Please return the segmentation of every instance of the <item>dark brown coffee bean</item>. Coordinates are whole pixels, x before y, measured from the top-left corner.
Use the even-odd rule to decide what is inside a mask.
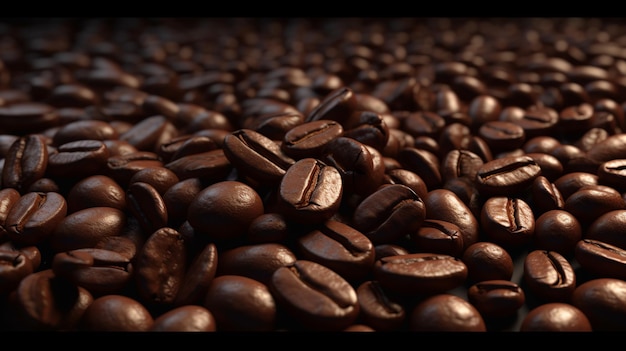
[[[470,208],[453,192],[447,189],[442,188],[429,191],[427,195],[424,199],[424,205],[426,213],[425,218],[446,221],[457,225],[463,234],[463,244],[466,247],[478,241],[479,235],[479,221]]]
[[[109,157],[109,152],[106,146],[102,141],[96,140],[78,140],[57,146],[57,152],[49,154],[46,172],[51,178],[67,177],[80,179],[88,176],[95,175],[105,168]]]
[[[55,275],[75,284],[89,291],[92,295],[97,296],[112,294],[121,294],[126,286],[130,283],[134,274],[134,267],[129,258],[119,253],[103,249],[89,248],[83,248],[64,252],[59,252],[54,255],[52,261],[52,269]]]
[[[487,237],[496,244],[509,248],[520,248],[532,242],[535,233],[535,218],[532,209],[528,203],[521,199],[508,197],[499,196],[497,197],[492,197],[485,201],[481,211],[480,223]]]
[[[7,239],[7,225],[6,220],[9,213],[11,209],[14,205],[18,201],[20,197],[20,193],[16,189],[12,188],[5,188],[0,191],[0,239]]]
[[[223,147],[224,153],[227,158],[238,171],[251,177],[256,180],[274,184],[279,182],[289,168],[296,162],[281,150],[281,146],[272,140],[257,132],[247,129],[241,129],[231,133],[225,137]]]
[[[423,332],[483,332],[487,330],[485,322],[479,311],[469,302],[458,296],[446,293],[443,293],[432,296],[420,301],[413,309],[409,316],[410,331]]]
[[[136,284],[138,293],[142,300],[149,304],[162,305],[169,305],[173,304],[184,279],[187,268],[187,252],[183,236],[177,230],[167,227],[163,227],[150,234],[142,248],[138,253],[135,264],[135,273],[134,277]]]
[[[370,280],[364,282],[357,287],[356,291],[360,309],[360,317],[364,322],[375,330],[380,331],[391,331],[400,329],[406,321],[406,311],[402,304],[394,300],[380,285],[377,281]]]
[[[126,203],[130,212],[138,222],[143,231],[146,235],[150,235],[159,229],[167,226],[168,220],[168,214],[166,205],[162,197],[154,187],[148,183],[138,182],[130,184],[126,192]]]
[[[424,202],[418,195],[405,185],[397,184],[383,186],[360,202],[354,212],[352,220],[354,227],[369,238],[374,245],[389,243],[394,243],[404,236],[417,230],[422,224],[426,214]]]
[[[384,257],[376,261],[373,272],[376,280],[386,289],[402,295],[411,294],[423,294],[428,295],[433,294],[442,293],[455,288],[463,284],[467,278],[468,270],[464,263],[459,259],[449,255],[430,253],[416,253],[412,254]]]
[[[221,181],[208,186],[198,193],[189,206],[187,219],[194,229],[216,240],[226,240],[239,238],[244,236],[250,223],[264,212],[264,205],[262,199],[255,189],[248,185],[237,181]]]
[[[520,331],[525,332],[591,332],[593,329],[588,317],[578,308],[568,303],[557,302],[553,302],[540,305],[530,310],[522,320],[520,327]]]
[[[112,156],[108,158],[106,168],[106,175],[115,180],[118,184],[124,188],[128,186],[130,180],[135,173],[142,169],[152,167],[161,167],[164,165],[156,153],[145,151],[139,151],[116,156]]]
[[[465,177],[473,181],[475,178],[479,168],[485,163],[480,156],[468,150],[460,150],[452,150],[446,154],[441,162],[441,170],[442,180],[444,183],[452,178]]]
[[[215,149],[209,151],[183,156],[165,164],[164,167],[172,171],[181,180],[185,180],[194,178],[211,183],[222,180],[233,170],[233,165],[226,156],[223,149]]]
[[[418,111],[409,113],[402,121],[402,129],[415,137],[423,136],[427,136],[437,139],[446,125],[445,119],[436,113],[429,111]]]
[[[344,192],[354,193],[365,196],[370,194],[383,183],[384,171],[384,167],[377,167],[375,161],[376,153],[366,145],[354,139],[346,137],[337,137],[328,142],[324,152],[320,159],[326,164],[333,167],[340,173],[342,180]]]
[[[320,223],[329,219],[338,211],[344,190],[342,176],[336,168],[321,161],[313,158],[306,158],[298,161],[288,169],[279,186],[280,212],[291,220],[303,223]]]
[[[13,142],[7,153],[2,170],[2,183],[3,187],[7,187],[14,188],[22,193],[35,181],[41,178],[45,175],[46,169],[48,162],[48,149],[43,138],[39,135],[29,134],[18,139]]]
[[[7,294],[14,290],[25,277],[36,271],[39,267],[35,267],[29,258],[22,252],[1,248],[0,249],[0,293]]]
[[[591,323],[593,331],[625,331],[626,329],[623,322],[626,317],[626,284],[624,280],[612,278],[596,278],[583,283],[576,288],[571,298],[572,304],[583,312],[587,317]]]
[[[614,160],[607,161],[601,164],[597,171],[598,181],[599,184],[609,186],[623,193],[626,189],[626,186],[624,186],[624,182],[626,179],[626,159],[612,159]]]
[[[202,306],[194,305],[185,305],[170,310],[160,315],[155,319],[150,331],[155,332],[215,332],[217,328],[215,317],[213,315],[209,310]]]
[[[581,225],[586,226],[605,213],[612,211],[626,208],[626,204],[618,191],[610,187],[601,185],[589,185],[582,187],[568,197],[565,201],[564,209],[574,215],[581,223]]]
[[[84,313],[81,319],[79,330],[98,332],[145,332],[150,330],[154,323],[154,319],[148,309],[141,303],[135,299],[124,295],[113,294],[99,297],[93,300]]]
[[[202,305],[214,315],[218,331],[243,331],[250,332],[271,331],[275,329],[277,318],[277,303],[274,296],[266,285],[256,280],[247,277],[234,275],[225,275],[214,278],[209,287]]]
[[[581,239],[575,246],[574,256],[582,268],[596,277],[624,279],[626,276],[626,250],[620,248],[616,246],[600,241],[592,239]]]
[[[62,278],[56,277],[51,269],[45,269],[29,275],[22,279],[15,292],[14,298],[9,298],[15,311],[12,319],[16,330],[29,330],[46,331],[63,330],[67,331],[73,330],[83,323],[84,314],[94,301],[93,297],[87,290],[72,283]]]
[[[217,149],[218,147],[215,141],[206,136],[182,135],[167,141],[160,145],[158,153],[165,164],[175,160],[186,156],[203,153]]]
[[[593,173],[583,172],[571,172],[563,175],[555,180],[554,184],[561,193],[563,199],[565,200],[575,192],[584,186],[593,185],[598,185],[598,178],[597,174]]]
[[[537,298],[546,302],[564,302],[569,301],[576,287],[576,276],[573,267],[565,257],[557,252],[541,250],[534,250],[528,253],[524,261],[524,265],[523,278],[528,287],[529,291]]]
[[[507,150],[511,150],[522,147],[522,146],[526,139],[525,131],[521,126],[512,122],[496,120],[497,121],[489,121],[478,128],[478,136],[482,138],[487,144],[491,150],[498,150],[502,151]]]
[[[339,122],[331,120],[317,120],[298,125],[285,133],[281,147],[285,154],[295,159],[300,159],[309,157],[318,158],[322,156],[327,144],[332,140],[343,135],[344,130],[342,125]]]
[[[560,160],[552,155],[545,153],[526,153],[526,156],[530,156],[539,166],[541,169],[541,175],[551,181],[554,181],[564,173],[564,167]]]
[[[542,169],[530,156],[523,156],[511,156],[492,160],[484,164],[478,169],[475,181],[476,186],[480,193],[489,196],[506,196],[524,191],[530,186],[536,177],[540,175]]]
[[[575,245],[583,238],[583,232],[580,223],[574,215],[564,210],[558,209],[554,209],[546,212],[537,217],[535,224],[534,245],[535,248],[549,251],[554,251],[559,253],[566,257],[570,257],[574,252]]]
[[[621,233],[621,229],[626,223],[626,210],[618,210],[610,211],[600,216],[589,225],[584,235],[585,239],[597,240],[626,250],[626,238]]]
[[[565,203],[562,194],[555,184],[550,182],[545,176],[538,176],[533,182],[531,186],[532,207],[536,216],[538,216],[546,212],[553,210],[559,210],[563,209]]]
[[[427,252],[438,253],[458,257],[462,254],[465,248],[463,241],[463,235],[461,230],[456,224],[446,221],[431,219],[425,219],[418,231],[409,235],[412,241],[420,252]]]
[[[468,269],[468,281],[473,284],[478,282],[490,280],[509,280],[513,277],[514,267],[513,260],[509,253],[502,247],[494,243],[493,242],[477,242],[466,248],[461,258]]]
[[[297,246],[299,250],[299,257],[322,264],[339,274],[348,281],[353,282],[365,277],[370,273],[375,261],[375,255],[374,246],[367,236],[348,225],[331,219],[317,226],[314,230],[307,233],[297,239]]]
[[[9,212],[5,221],[5,225],[9,238],[20,245],[35,245],[41,243],[47,239],[54,231],[67,214],[67,203],[61,194],[55,193],[32,193],[25,194],[18,199]]]
[[[396,168],[398,169],[387,170],[386,175],[384,179],[384,183],[393,184],[399,184],[404,185],[408,187],[416,193],[420,198],[424,199],[427,194],[427,187],[425,183],[421,177],[415,173],[406,169],[402,168]]]
[[[468,288],[467,294],[468,300],[481,314],[485,318],[499,318],[513,316],[522,308],[526,300],[525,294],[521,287],[517,284],[508,280],[485,280],[474,284]]]
[[[358,316],[360,308],[356,291],[346,280],[336,273],[323,265],[308,260],[297,260],[290,266],[278,268],[272,276],[269,287],[277,303],[277,307],[282,309],[302,327],[317,330],[336,331],[344,329],[355,322]]]
[[[129,186],[136,182],[141,182],[146,183],[152,185],[157,192],[162,195],[167,191],[170,187],[179,182],[178,176],[171,170],[165,167],[149,167],[141,170],[134,174],[129,181]]]
[[[273,274],[278,268],[290,266],[296,261],[296,255],[287,247],[281,244],[269,243],[264,244],[248,245],[240,246],[220,252],[218,258],[219,263],[216,274],[219,276],[226,275],[233,275],[244,276],[258,281],[267,285],[270,281]]]
[[[263,115],[249,119],[251,125],[245,124],[243,128],[252,129],[265,136],[273,140],[282,140],[290,130],[304,123],[304,115],[301,113],[286,112],[288,113],[276,113]]]
[[[28,133],[37,132],[57,124],[59,119],[58,113],[54,107],[45,103],[30,101],[18,102],[5,106],[0,106],[0,127],[5,133],[10,134],[22,135]]]
[[[80,180],[71,187],[66,197],[68,213],[73,213],[80,210],[93,207],[108,207],[117,209],[122,211],[126,210],[126,195],[124,189],[110,177],[103,175],[93,175]]]
[[[125,132],[120,134],[119,139],[128,142],[139,150],[157,153],[162,144],[170,140],[178,135],[178,132],[175,126],[162,115],[156,115],[144,119],[132,126],[132,128]]]
[[[181,306],[197,304],[202,304],[204,298],[209,286],[217,273],[218,253],[216,244],[210,243],[205,245],[203,249],[193,258],[189,265],[174,301],[174,306]]]

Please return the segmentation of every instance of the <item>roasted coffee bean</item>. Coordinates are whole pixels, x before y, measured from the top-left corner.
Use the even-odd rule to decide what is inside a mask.
[[[11,317],[13,324],[12,328],[19,331],[33,331],[74,330],[82,325],[85,313],[94,301],[94,297],[87,290],[72,283],[62,278],[57,277],[51,269],[45,269],[32,273],[21,280],[10,301],[13,307]]]
[[[145,332],[150,330],[154,323],[154,319],[148,309],[141,303],[135,299],[127,296],[115,294],[111,294],[96,298],[85,310],[81,319],[79,330],[95,332]]]
[[[155,188],[159,194],[163,195],[170,187],[179,182],[178,176],[171,170],[165,167],[149,167],[141,170],[134,174],[129,181],[129,186],[136,182],[141,182],[149,184]]]
[[[348,281],[353,282],[366,277],[370,272],[373,267],[375,260],[375,253],[373,244],[367,236],[350,226],[341,222],[330,219],[319,225],[313,230],[299,237],[296,244],[298,248],[298,257],[319,263],[331,269]]]
[[[493,242],[507,248],[520,248],[532,242],[535,234],[535,217],[529,204],[521,199],[508,197],[498,196],[487,199],[484,204],[481,211],[480,223],[487,237]]]
[[[544,176],[538,176],[533,182],[531,186],[531,199],[533,210],[536,217],[546,212],[553,210],[561,210],[564,208],[565,202],[561,193],[557,186]]]
[[[279,309],[283,310],[302,327],[316,330],[337,331],[346,328],[356,321],[360,308],[356,291],[346,280],[336,273],[323,265],[308,260],[297,260],[291,265],[279,268],[273,274],[269,285],[270,291],[276,300],[276,304]]]
[[[485,280],[474,284],[468,288],[467,295],[468,300],[481,314],[485,318],[500,318],[514,316],[522,307],[526,300],[525,294],[521,287],[517,284],[508,280]]]
[[[366,145],[354,139],[341,136],[329,141],[322,156],[320,158],[324,163],[335,168],[341,176],[343,187],[343,191],[347,193],[354,193],[365,196],[370,194],[379,187],[382,183],[384,175],[384,168],[376,164],[376,153]]]
[[[134,265],[135,269],[134,277],[137,288],[137,292],[142,301],[150,305],[172,305],[183,282],[187,268],[187,251],[183,237],[177,230],[167,227],[163,227],[150,234],[142,248],[137,254],[136,260]]]
[[[187,178],[189,179],[182,180],[172,185],[161,195],[166,207],[168,215],[168,222],[171,224],[180,224],[187,219],[187,211],[190,204],[198,193],[205,188],[205,183],[198,178]]]
[[[183,156],[167,163],[163,166],[170,170],[181,180],[186,180],[192,178],[196,178],[211,183],[216,182],[221,180],[233,170],[233,165],[225,154],[223,149],[215,149],[209,151]]]
[[[419,302],[409,314],[409,330],[419,332],[481,332],[488,331],[485,322],[479,311],[470,303],[466,300],[458,296],[447,293],[442,293],[431,296]]]
[[[45,176],[48,159],[48,149],[43,138],[40,135],[30,134],[19,138],[14,141],[7,152],[2,170],[2,186],[7,187],[14,188],[22,193],[35,181]]]
[[[574,215],[581,223],[581,225],[586,226],[605,213],[612,211],[626,208],[626,204],[618,191],[611,187],[600,185],[589,185],[582,187],[572,194],[565,200],[564,209]]]
[[[205,245],[203,249],[197,254],[189,264],[187,270],[174,300],[174,305],[182,307],[187,305],[202,304],[204,298],[209,286],[216,275],[218,259],[217,245],[210,243]],[[191,249],[187,252],[193,252]]]
[[[94,296],[100,296],[110,294],[122,293],[124,289],[132,280],[134,273],[134,269],[131,259],[122,254],[112,251],[104,249],[88,248],[82,248],[74,250],[69,250],[65,252],[59,252],[54,255],[52,261],[52,270],[56,276],[66,279],[74,284],[87,290]]]
[[[484,164],[478,169],[475,181],[476,186],[480,193],[486,196],[504,196],[521,192],[527,189],[531,185],[535,178],[541,174],[541,168],[530,156],[511,156],[492,160]]]
[[[135,173],[142,169],[152,167],[162,167],[163,163],[156,153],[147,151],[138,151],[125,154],[108,157],[105,174],[115,180],[118,184],[124,188],[128,186],[130,180]]]
[[[129,211],[138,221],[140,226],[146,235],[150,235],[157,230],[167,226],[168,220],[168,215],[167,208],[163,199],[157,190],[150,184],[142,182],[131,183],[126,192],[126,201]]]
[[[563,200],[566,200],[572,194],[580,189],[584,186],[593,185],[598,185],[598,178],[597,174],[585,172],[573,172],[571,173],[567,173],[558,178],[554,182],[554,184],[561,193]]]
[[[59,119],[58,113],[54,107],[46,103],[31,101],[25,101],[21,102],[16,102],[6,106],[0,106],[0,127],[5,133],[21,135],[33,132],[38,132],[52,126],[56,125]]]
[[[384,288],[399,294],[423,294],[427,295],[432,294],[442,293],[460,286],[465,282],[468,272],[467,266],[459,259],[449,255],[444,254],[426,253],[415,253],[412,254],[384,257],[376,261],[373,272],[375,278]]]
[[[545,212],[538,217],[535,222],[534,245],[535,248],[549,251],[555,251],[566,257],[570,257],[574,253],[574,249],[577,244],[583,237],[583,231],[580,223],[574,215],[564,210],[558,209]]]
[[[239,238],[244,236],[250,223],[257,217],[264,213],[264,203],[256,190],[247,184],[237,181],[220,181],[205,188],[195,196],[189,205],[187,219],[194,229],[215,240],[226,240]]]
[[[399,184],[404,185],[408,187],[416,193],[419,197],[423,199],[426,197],[428,190],[426,185],[424,181],[420,176],[413,172],[403,168],[396,168],[398,169],[387,170],[384,180],[384,183],[393,184]]]
[[[235,275],[224,275],[214,278],[209,286],[203,301],[203,306],[209,310],[215,318],[218,331],[228,331],[265,332],[274,330],[277,322],[278,304],[267,285],[248,277]]]
[[[409,234],[411,239],[415,244],[416,248],[422,252],[428,252],[445,254],[458,257],[462,254],[465,248],[463,241],[463,235],[461,230],[456,224],[446,221],[431,219],[425,219],[417,232]]]
[[[551,181],[554,181],[564,173],[564,168],[562,163],[557,158],[552,155],[545,153],[526,153],[526,155],[531,157],[539,166],[541,169],[541,175]]]
[[[471,209],[453,192],[446,189],[442,188],[429,191],[427,195],[424,199],[425,219],[443,220],[457,225],[461,231],[463,236],[463,244],[465,248],[479,240],[479,221],[474,215]]]
[[[16,251],[3,248],[0,248],[0,293],[7,294],[14,290],[18,286],[22,279],[36,271],[39,267],[35,267],[29,258],[23,253]]]
[[[415,137],[426,136],[437,139],[446,125],[445,119],[436,113],[429,111],[416,111],[408,114],[402,121],[402,129]]]
[[[565,257],[557,252],[542,250],[533,250],[527,254],[524,263],[523,279],[528,287],[529,292],[539,299],[545,302],[564,302],[569,301],[576,287],[576,276],[573,267]]]
[[[621,233],[621,229],[626,222],[626,210],[618,210],[610,211],[600,216],[588,226],[584,235],[585,239],[597,240],[604,243],[616,246],[623,249],[626,249],[626,238]]]
[[[526,136],[524,129],[519,125],[513,122],[494,120],[495,121],[490,121],[480,126],[477,132],[480,137],[485,141],[491,150],[498,150],[502,151],[507,150],[513,150],[522,147],[524,142],[525,142]]]
[[[69,214],[61,220],[48,238],[48,242],[51,248],[56,252],[61,252],[84,248],[92,248],[105,238],[114,236],[118,236],[122,234],[127,222],[126,215],[123,211],[115,208],[107,207],[89,207]]]
[[[223,147],[223,153],[233,166],[239,171],[259,181],[275,184],[279,182],[289,168],[293,165],[295,161],[281,150],[281,146],[272,140],[257,132],[247,129],[241,129],[231,133],[225,137]]]
[[[117,209],[122,211],[126,210],[126,195],[124,189],[110,177],[103,175],[92,175],[79,181],[72,186],[67,194],[66,198],[68,210],[68,214],[91,207],[108,207]]]
[[[9,213],[11,209],[14,205],[18,201],[20,197],[20,193],[16,189],[12,188],[5,188],[0,191],[0,239],[7,239],[7,225],[6,220]]]
[[[281,147],[285,154],[295,159],[310,158],[320,158],[325,150],[327,144],[332,140],[343,135],[344,129],[339,122],[331,120],[317,120],[298,125],[286,132],[282,140]]]
[[[591,323],[593,331],[622,331],[626,330],[623,321],[626,316],[626,284],[624,280],[612,278],[596,278],[583,283],[577,286],[571,298],[571,304],[581,310]]]
[[[269,243],[264,244],[248,245],[240,246],[220,252],[218,258],[219,263],[216,274],[219,276],[226,275],[234,275],[247,277],[268,285],[274,272],[279,268],[292,265],[296,260],[296,255],[287,247],[281,244]]]
[[[374,245],[395,243],[404,236],[413,232],[420,228],[426,216],[426,208],[423,200],[407,186],[399,184],[394,184],[382,187],[361,201],[354,211],[352,222],[356,229],[367,236],[371,240]]]
[[[626,250],[616,246],[597,240],[589,239],[582,239],[575,244],[574,257],[583,269],[597,277],[624,279],[626,276]]]
[[[47,240],[67,214],[67,205],[66,201],[62,195],[58,193],[38,193],[32,192],[23,195],[16,201],[9,212],[5,221],[5,227],[9,238],[20,245],[36,245],[42,243]]]
[[[160,315],[155,319],[150,331],[155,332],[215,332],[217,328],[215,317],[213,315],[209,310],[202,306],[194,305],[185,305],[170,310]]]
[[[370,280],[362,283],[357,287],[356,291],[360,308],[360,317],[366,325],[370,326],[377,331],[389,331],[398,330],[402,328],[406,320],[406,311],[403,305],[390,296],[380,285],[377,281]]]
[[[599,184],[609,186],[623,193],[626,189],[624,185],[624,181],[626,180],[626,159],[612,159],[614,160],[607,161],[601,164],[597,171],[598,181]]]
[[[477,242],[467,247],[461,258],[468,269],[468,280],[471,284],[488,280],[510,280],[514,272],[514,263],[512,258],[508,252],[503,247],[491,242]]]
[[[107,161],[110,155],[106,146],[102,141],[96,140],[77,140],[65,144],[59,145],[56,152],[49,155],[46,170],[46,174],[53,178],[66,177],[81,179],[88,176],[95,175],[106,167]]]
[[[553,302],[540,305],[529,311],[522,321],[520,327],[520,331],[525,332],[591,332],[593,329],[588,317],[578,308],[568,303],[558,302]]]
[[[480,156],[468,150],[460,150],[452,150],[445,155],[441,162],[441,171],[442,181],[445,182],[451,179],[461,177],[466,177],[473,181],[475,178],[479,168],[485,163]]]
[[[280,212],[290,220],[302,223],[321,223],[331,218],[339,209],[344,191],[342,176],[335,167],[313,158],[306,158],[297,161],[294,165],[290,167],[282,179],[279,185]]]
[[[215,141],[206,136],[186,135],[182,135],[174,138],[161,144],[157,153],[165,163],[167,163],[186,156],[203,153],[217,149],[218,147]]]

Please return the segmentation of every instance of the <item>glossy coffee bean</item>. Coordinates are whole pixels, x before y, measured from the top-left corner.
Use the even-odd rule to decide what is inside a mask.
[[[523,278],[528,287],[529,292],[541,300],[547,302],[564,302],[569,301],[576,286],[576,276],[573,268],[569,261],[562,255],[557,252],[541,250],[534,250],[528,253],[524,261],[524,265]]]
[[[404,236],[414,232],[421,226],[426,216],[426,208],[423,200],[418,195],[405,185],[397,184],[381,186],[379,189],[361,201],[356,208],[352,217],[352,222],[355,228],[369,238],[374,245],[395,243]]]
[[[108,207],[117,209],[122,211],[126,210],[126,194],[124,189],[110,177],[103,175],[92,175],[81,180],[74,184],[70,189],[66,197],[68,213],[73,213],[80,210],[93,207]]]
[[[344,129],[339,122],[331,120],[319,120],[301,124],[289,130],[283,137],[281,147],[285,154],[295,159],[299,159],[311,157],[316,158],[321,157],[328,143],[332,140],[343,135]]]
[[[8,237],[16,243],[23,245],[35,245],[47,240],[67,214],[67,203],[61,194],[57,193],[40,193],[33,192],[22,195],[12,207],[7,216],[5,223]]]
[[[591,323],[593,331],[623,331],[626,329],[622,321],[626,316],[626,284],[622,279],[608,278],[598,278],[590,280],[579,285],[575,290],[571,298],[571,303],[585,314]]]
[[[368,275],[373,267],[375,260],[375,253],[373,244],[367,236],[350,226],[341,222],[330,219],[322,224],[317,225],[315,229],[299,237],[296,244],[298,248],[298,257],[319,263],[329,268],[339,274],[347,280],[351,282],[358,281]]]
[[[30,134],[19,138],[14,141],[7,152],[2,170],[2,183],[4,187],[14,188],[22,194],[28,186],[45,175],[48,159],[48,149],[43,139],[38,135]]]
[[[429,297],[419,302],[410,313],[409,320],[410,325],[409,330],[423,332],[482,332],[487,330],[485,322],[479,311],[471,304],[467,300],[455,295],[444,293]]]
[[[375,278],[384,288],[399,294],[433,294],[445,292],[461,285],[465,282],[468,274],[467,266],[459,259],[449,255],[444,254],[426,253],[416,253],[412,254],[402,255],[384,257],[376,261],[373,272]]]
[[[600,216],[590,224],[585,233],[583,238],[588,239],[596,240],[619,247],[623,249],[626,248],[626,240],[624,240],[624,236],[620,234],[622,226],[626,220],[626,210],[613,210],[615,211],[610,211]]]
[[[279,268],[275,271],[270,282],[269,288],[276,300],[277,307],[283,310],[296,322],[302,327],[313,330],[337,331],[346,328],[355,322],[358,316],[360,308],[356,291],[346,280],[336,273],[323,265],[308,260],[298,260],[291,265]]]
[[[524,304],[526,299],[525,294],[521,287],[517,284],[508,280],[485,280],[474,284],[469,287],[467,293],[468,300],[481,314],[485,318],[500,318],[514,316]]]
[[[574,251],[574,256],[582,268],[596,277],[624,279],[626,275],[626,250],[620,248],[615,246],[598,240],[588,239],[584,239],[577,242]]]
[[[80,179],[88,176],[95,175],[105,168],[108,159],[110,155],[106,146],[102,141],[96,140],[78,140],[63,144],[58,146],[56,152],[49,155],[46,171],[47,175],[54,178],[63,177],[67,177]]]
[[[583,238],[583,231],[580,223],[574,215],[564,210],[560,210],[556,209],[545,212],[535,219],[535,229],[533,243],[535,248],[550,251],[555,251],[567,257],[572,255],[577,244]]]
[[[462,254],[465,248],[463,241],[463,235],[461,230],[456,224],[446,221],[431,219],[425,219],[418,231],[414,233],[409,234],[417,249],[423,252],[428,252],[446,254],[453,256],[458,257]]]
[[[39,267],[35,267],[29,258],[22,252],[6,249],[0,249],[0,283],[0,292],[7,294],[14,290],[18,285],[22,279],[34,272]]]
[[[368,325],[378,331],[390,331],[400,329],[406,321],[406,311],[402,304],[394,300],[380,285],[377,281],[370,280],[362,283],[357,287],[356,291],[360,308],[360,318]]]
[[[497,244],[507,248],[519,248],[531,243],[534,237],[536,224],[535,217],[529,204],[521,199],[508,197],[499,196],[492,197],[485,201],[481,211],[480,223],[486,235],[490,240]]]
[[[213,314],[216,322],[217,331],[264,332],[275,330],[278,306],[274,296],[266,285],[251,278],[235,275],[224,275],[214,278],[209,286],[203,301],[203,306]]]
[[[524,317],[520,326],[520,331],[525,332],[591,332],[593,329],[588,317],[578,308],[568,303],[557,302],[553,302],[540,305],[534,308]]]
[[[527,189],[541,172],[540,166],[530,156],[510,156],[490,161],[482,165],[477,172],[475,183],[478,190],[486,196],[499,196],[513,194],[521,192]]]
[[[425,218],[446,221],[457,225],[461,231],[463,236],[463,245],[466,247],[478,241],[479,237],[479,221],[474,215],[471,209],[453,192],[447,189],[442,188],[431,190],[424,199],[424,205],[426,213]]]
[[[302,223],[321,223],[331,218],[339,209],[344,191],[344,187],[341,173],[333,166],[313,158],[306,158],[297,161],[294,165],[290,167],[279,183],[279,212],[291,220]]]
[[[167,208],[163,199],[157,190],[150,184],[142,182],[130,183],[126,192],[126,201],[129,211],[134,218],[138,221],[141,228],[146,235],[150,235],[157,230],[166,226],[168,222],[168,215]]]
[[[149,331],[152,327],[154,323],[154,319],[146,307],[138,301],[130,297],[122,295],[113,294],[99,297],[93,300],[84,313],[81,319],[80,330],[96,332],[142,332]]]
[[[264,284],[268,285],[273,274],[278,268],[292,265],[296,260],[296,254],[290,249],[282,244],[268,243],[262,244],[239,246],[235,248],[224,250],[218,254],[218,258],[217,275],[235,275],[247,277],[258,281]]]
[[[264,213],[264,205],[262,199],[255,189],[244,183],[236,181],[221,181],[208,186],[198,193],[189,205],[187,218],[192,227],[197,231],[217,240],[226,240],[239,238],[244,236],[250,223],[257,217]]]
[[[215,317],[213,315],[209,310],[202,306],[194,305],[186,305],[172,309],[160,315],[155,319],[150,331],[157,332],[215,332],[217,329]]]
[[[462,255],[461,259],[468,269],[468,280],[471,284],[488,280],[510,280],[514,272],[514,263],[510,254],[502,247],[492,242],[481,241],[473,244],[466,248]]]

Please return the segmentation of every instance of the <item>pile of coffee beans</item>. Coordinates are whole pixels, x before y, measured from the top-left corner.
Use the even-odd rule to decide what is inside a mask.
[[[0,329],[7,331],[527,331],[626,331],[626,26],[615,20],[586,18],[57,18],[4,20],[0,26]]]

